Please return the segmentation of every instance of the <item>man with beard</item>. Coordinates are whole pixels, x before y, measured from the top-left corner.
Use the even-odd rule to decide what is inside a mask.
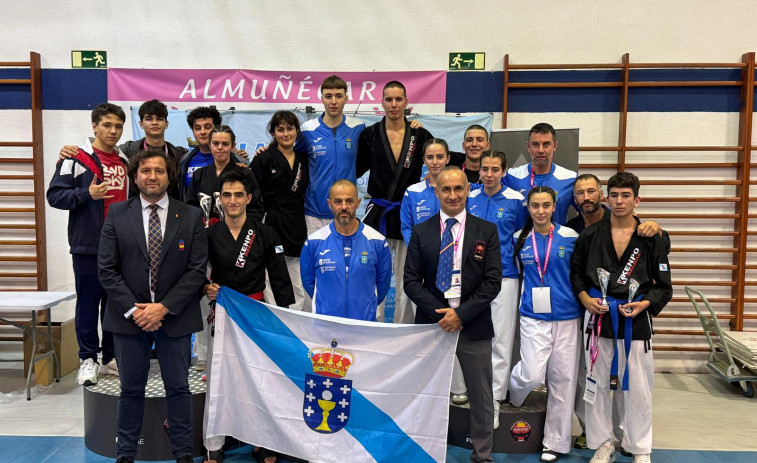
[[[335,218],[332,222],[309,236],[302,249],[300,267],[303,286],[314,302],[315,313],[376,322],[377,306],[382,302],[388,293],[391,277],[391,253],[383,235],[356,219],[356,211],[360,203],[356,185],[351,181],[343,179],[335,182],[330,188],[327,202]]]
[[[589,226],[602,220],[610,217],[610,210],[601,204],[604,200],[600,181],[594,174],[583,174],[577,177],[573,185],[573,192],[575,204],[579,206],[580,210],[580,214],[567,222],[566,226],[579,233]],[[670,240],[667,232],[661,229],[660,225],[654,221],[646,221],[642,223],[637,216],[635,218],[638,224],[637,230],[637,234],[642,237],[649,237],[659,233],[663,239],[668,254],[670,250]]]
[[[532,159],[531,163],[509,169],[505,181],[506,185],[524,195],[532,188],[536,186],[547,186],[553,189],[557,194],[556,210],[553,216],[553,221],[561,225],[566,224],[568,211],[572,201],[572,186],[577,174],[573,171],[560,166],[552,162],[558,146],[556,130],[549,124],[543,122],[535,125],[530,129],[527,150]]]
[[[129,177],[141,194],[113,205],[103,225],[98,252],[99,279],[108,296],[103,329],[114,333],[115,352],[121,380],[117,414],[117,455],[119,463],[133,463],[137,453],[142,426],[151,349],[154,343],[167,398],[167,412],[173,454],[178,463],[192,463],[192,400],[188,379],[192,333],[202,329],[198,294],[204,282],[207,263],[207,236],[201,222],[201,211],[166,195],[169,185],[177,180],[177,172],[174,164],[163,151],[146,150],[132,158],[129,167]]]

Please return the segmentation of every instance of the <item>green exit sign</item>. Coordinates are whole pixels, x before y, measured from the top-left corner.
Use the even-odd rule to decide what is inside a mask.
[[[88,51],[81,50],[77,51],[72,51],[71,54],[72,68],[107,68],[107,53],[104,51]]]
[[[481,52],[451,52],[449,55],[449,71],[478,70],[484,70],[485,66],[485,53]]]

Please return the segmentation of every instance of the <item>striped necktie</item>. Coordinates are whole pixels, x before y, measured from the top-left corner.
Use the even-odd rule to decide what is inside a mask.
[[[158,269],[160,261],[161,253],[162,239],[160,218],[158,214],[158,209],[161,207],[156,204],[148,205],[152,210],[149,217],[148,226],[148,252],[150,263],[150,287],[152,292],[155,293]]]
[[[436,278],[436,287],[443,293],[450,287],[453,268],[454,254],[454,239],[452,235],[452,228],[458,221],[454,218],[448,218],[445,222],[446,226],[442,236],[439,259]]]

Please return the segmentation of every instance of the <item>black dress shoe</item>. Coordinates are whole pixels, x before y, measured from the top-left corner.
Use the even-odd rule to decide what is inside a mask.
[[[182,456],[176,459],[176,463],[194,463],[194,459],[192,455],[184,455],[186,456]]]

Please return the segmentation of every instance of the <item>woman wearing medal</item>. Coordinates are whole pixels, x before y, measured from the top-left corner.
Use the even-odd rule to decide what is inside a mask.
[[[520,265],[523,277],[520,311],[521,344],[520,349],[521,360],[514,368],[510,379],[509,390],[511,404],[517,407],[522,405],[530,391],[547,380],[548,398],[544,430],[543,449],[540,462],[554,462],[563,454],[569,453],[571,446],[571,424],[577,378],[579,316],[581,309],[572,291],[570,280],[570,265],[571,257],[578,234],[573,230],[552,222],[556,201],[556,192],[549,187],[539,186],[528,191],[527,202],[529,215],[523,227],[513,238],[513,253]]]

